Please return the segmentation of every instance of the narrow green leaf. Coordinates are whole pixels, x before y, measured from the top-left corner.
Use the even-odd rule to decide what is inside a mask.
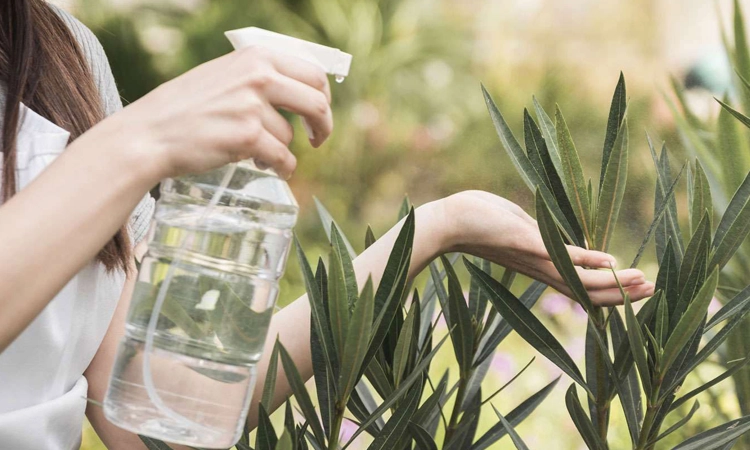
[[[318,214],[320,218],[328,239],[332,244],[332,228],[334,227],[340,228],[329,212],[319,200],[317,197],[313,197]],[[355,259],[357,255],[353,248],[345,236],[341,233],[341,238],[351,259]]]
[[[342,450],[346,449],[364,430],[379,419],[382,415],[388,409],[404,396],[407,391],[417,380],[422,378],[423,372],[429,365],[432,359],[437,353],[445,342],[448,336],[444,336],[433,349],[430,353],[425,356],[415,367],[414,369],[393,392],[390,396],[383,401],[367,420],[360,424],[360,428],[354,432],[349,441],[344,445]]]
[[[513,426],[516,426],[524,420],[543,402],[556,385],[560,378],[560,376],[528,398],[518,406],[511,411],[506,417],[507,421]],[[502,422],[494,425],[472,445],[471,450],[484,450],[490,447],[507,434],[507,430]]]
[[[560,107],[556,107],[555,116],[555,127],[557,131],[558,141],[558,147],[563,167],[562,178],[564,182],[565,190],[576,214],[578,222],[582,229],[587,242],[593,244],[592,233],[590,229],[591,219],[591,207],[588,200],[587,190],[582,168],[579,157],[566,122],[559,108]]]
[[[705,328],[707,331],[713,328],[714,326],[723,321],[729,319],[746,309],[750,303],[750,285],[749,285],[734,296],[730,301],[726,302],[722,308],[710,319]]]
[[[339,383],[339,399],[345,403],[349,395],[354,388],[363,369],[362,364],[368,349],[368,344],[370,340],[374,306],[372,282],[371,277],[368,277],[359,299],[356,303],[349,324],[344,345]]]
[[[687,415],[671,426],[650,442],[651,445],[663,439],[686,424],[693,416],[700,406],[700,402],[696,401]]]
[[[667,302],[663,295],[660,295],[659,298],[656,316],[655,337],[658,344],[658,348],[662,349],[666,341],[669,328],[669,314]]]
[[[369,248],[370,246],[376,242],[377,238],[376,238],[372,229],[370,225],[368,223],[365,239],[365,249]]]
[[[526,110],[524,112],[524,131],[526,146],[530,161],[537,171],[540,177],[554,196],[556,202],[567,221],[571,226],[576,239],[576,243],[582,245],[585,241],[582,229],[578,224],[576,216],[570,201],[566,194],[563,182],[548,149],[548,145],[536,123]]]
[[[368,448],[368,450],[382,450],[394,448],[403,435],[406,431],[412,417],[418,406],[421,395],[421,390],[413,389],[406,396],[396,409],[391,417],[386,424],[382,431]]]
[[[681,266],[678,281],[680,293],[679,297],[676,302],[669,304],[671,317],[670,326],[670,331],[674,327],[692,300],[697,291],[705,280],[707,269],[708,254],[711,243],[711,238],[709,226],[710,222],[710,217],[707,211],[704,211],[703,218],[691,239],[685,252]]]
[[[540,123],[540,127],[542,131],[550,156],[552,162],[555,168],[555,172],[559,174],[563,173],[563,168],[562,163],[557,146],[557,134],[554,123],[541,106],[535,97],[532,97],[535,112]]]
[[[672,248],[672,241],[668,240],[664,254],[660,264],[655,287],[656,290],[660,290],[664,292],[667,305],[667,312],[670,313],[669,307],[670,303],[675,304],[679,298],[679,286],[678,282],[679,276],[679,268],[675,259],[675,254]]]
[[[723,186],[736,186],[740,185],[745,177],[747,169],[749,165],[750,155],[746,155],[748,149],[746,147],[746,131],[727,109],[720,108],[717,122],[716,123],[716,157],[721,163],[723,169],[722,174],[725,180]],[[729,104],[729,95],[725,94],[723,101],[724,104]],[[743,95],[747,92],[743,89]]]
[[[666,187],[670,184],[671,174],[667,150],[665,145],[662,146],[661,155],[657,156],[652,142],[649,135],[646,135],[649,148],[657,173],[655,196],[655,208],[663,202],[667,204],[664,216],[661,222],[662,231],[657,231],[656,237],[657,249],[657,256],[660,261],[663,256],[663,248],[666,244],[667,236],[672,240],[677,262],[681,263],[683,252],[684,254],[684,245],[678,222],[676,208],[676,201],[673,193],[668,195]]]
[[[507,431],[513,443],[517,450],[528,450],[528,448],[521,438],[517,433],[513,427],[499,411],[492,405],[494,411]]]
[[[571,384],[565,396],[565,402],[571,418],[579,433],[590,450],[607,450],[606,444],[602,442],[600,438],[586,414],[577,395],[575,384]]]
[[[722,107],[726,110],[739,121],[744,125],[750,129],[750,118],[749,118],[740,112],[736,110],[726,103],[716,98],[714,99],[720,103]]]
[[[684,351],[685,346],[699,327],[704,319],[709,304],[712,299],[718,283],[718,269],[714,268],[674,329],[665,346],[661,370],[663,375],[669,369],[677,357],[679,353]]]
[[[478,278],[483,288],[490,296],[490,301],[500,314],[513,328],[520,336],[583,387],[589,390],[578,368],[559,342],[535,316],[509,291],[501,284],[464,258],[464,263],[472,275]]]
[[[268,413],[263,405],[259,405],[258,424],[255,446],[256,446],[256,450],[275,450],[278,440],[278,439],[271,422]]]
[[[279,347],[279,353],[287,380],[305,418],[309,424],[317,442],[321,446],[325,446],[325,434],[319,420],[311,399],[305,387],[304,382],[299,373],[294,362],[284,346],[280,342]]]
[[[685,394],[679,399],[672,403],[669,410],[674,410],[692,398],[716,385],[722,381],[730,377],[746,366],[750,361],[750,355],[746,355],[744,359],[730,365],[728,369],[708,382],[707,382]]]
[[[313,322],[320,344],[320,349],[324,357],[324,360],[331,374],[337,375],[337,365],[338,359],[333,338],[326,311],[326,306],[323,301],[320,289],[311,269],[306,257],[295,234],[294,241],[297,255],[302,272],[305,286],[308,295],[308,299],[311,306],[311,314]]]
[[[482,322],[484,319],[484,312],[485,314],[487,300],[485,295],[480,290],[475,280],[470,280],[469,295],[469,309],[473,318],[478,322]],[[475,256],[473,259],[475,264],[482,267],[482,269],[491,274],[491,264],[487,261]]]
[[[340,263],[345,282],[346,295],[348,300],[348,304],[349,310],[352,310],[358,296],[358,289],[355,272],[354,271],[352,258],[347,251],[347,241],[345,241],[343,235],[335,224],[332,224],[331,233],[331,243],[334,253],[338,253],[338,260]]]
[[[430,424],[437,420],[441,411],[441,399],[445,392],[447,384],[447,370],[444,375],[438,383],[433,392],[423,403],[412,417],[412,423],[417,424],[428,430],[430,429]]]
[[[628,166],[628,130],[627,121],[623,120],[622,125],[610,151],[611,155],[607,155],[608,164],[603,169],[602,179],[599,192],[599,202],[596,214],[595,240],[594,248],[606,252],[617,221],[625,190]]]
[[[423,428],[419,425],[413,422],[409,423],[409,430],[413,438],[416,443],[416,450],[438,450],[437,446],[431,435]]]
[[[537,191],[536,202],[536,209],[538,225],[546,248],[553,263],[563,279],[572,292],[575,300],[579,302],[586,311],[590,313],[593,311],[593,305],[584,286],[580,279],[566,247],[556,225],[552,219],[550,211],[547,203]]]
[[[636,268],[648,243],[658,227],[662,222],[662,218],[663,218],[669,205],[669,202],[663,199],[669,199],[673,197],[673,194],[679,180],[684,169],[685,165],[684,165],[680,172],[667,191],[665,196],[662,197],[663,200],[658,201],[655,205],[655,209],[654,218],[647,231],[630,267],[632,268]],[[657,251],[657,253],[662,259],[664,251],[663,248],[661,252]],[[658,242],[657,244],[657,249],[658,251]]]
[[[716,265],[723,268],[746,238],[750,230],[750,172],[748,174],[732,198],[719,224],[715,234],[713,245],[714,250],[709,267]]]
[[[570,241],[582,246],[584,243],[575,241],[575,234],[570,224],[558,206],[554,196],[549,190],[534,169],[526,154],[523,150],[514,136],[510,128],[486,89],[482,86],[483,94],[494,126],[506,151],[510,157],[519,174],[529,189],[533,191],[540,190],[552,209],[555,219],[564,231],[566,238]]]
[[[705,431],[687,440],[676,446],[673,450],[715,450],[735,440],[750,430],[750,416],[745,416],[739,419],[730,421],[717,427]]]
[[[408,196],[405,196],[402,202],[399,211],[398,218],[399,222],[401,220],[408,215],[412,207],[410,200]]]
[[[641,397],[641,391],[638,379],[638,373],[635,367],[631,367],[624,378],[620,378],[616,367],[610,369],[610,373],[614,373],[614,376],[610,376],[610,380],[619,383],[619,390],[617,384],[611,383],[615,386],[613,390],[620,397],[620,401],[625,417],[632,443],[636,443],[639,437],[640,425],[643,418],[643,409]],[[612,345],[614,349],[619,349],[621,345],[628,346],[628,340],[626,328],[623,320],[619,312],[616,308],[611,308],[609,321],[612,337]]]
[[[292,441],[289,431],[285,429],[278,441],[276,445],[275,450],[293,450]]]
[[[416,346],[414,329],[416,320],[419,316],[419,304],[417,296],[417,301],[413,301],[406,318],[400,333],[394,354],[394,358],[392,371],[394,384],[397,387],[404,374],[411,355]]]
[[[399,309],[405,295],[413,244],[415,225],[415,216],[413,208],[404,222],[395,242],[382,276],[375,295],[374,313],[375,317],[373,328],[374,335],[369,345],[369,349],[364,361],[364,367],[372,359],[383,343],[390,328],[391,324]]]
[[[328,310],[333,338],[338,354],[342,355],[343,350],[349,323],[350,309],[350,303],[347,285],[348,280],[344,270],[339,251],[331,250],[329,257],[329,268],[327,284],[328,292]],[[333,228],[333,234],[337,233],[335,228]]]
[[[265,380],[262,394],[261,403],[266,410],[270,409],[271,404],[276,385],[278,361],[279,345],[279,341],[277,336],[276,342],[273,347],[268,366],[265,376]]]
[[[635,316],[629,296],[625,294],[624,299],[624,305],[627,328],[627,333],[631,350],[645,393],[649,396],[652,392],[651,379],[651,374],[649,370],[645,343],[642,331],[641,325]]]
[[[480,340],[474,363],[476,367],[493,354],[498,345],[508,336],[513,329],[500,315],[495,314],[493,319],[485,328],[485,333]],[[540,281],[533,281],[519,299],[524,306],[530,310],[536,303],[548,286]]]
[[[600,193],[599,197],[601,198],[602,187],[605,183],[605,175],[610,163],[610,157],[613,150],[616,146],[616,141],[620,133],[620,129],[625,119],[626,107],[627,100],[626,95],[626,87],[623,73],[621,71],[611,103],[608,119],[603,150],[600,179]]]
[[[469,311],[466,303],[460,283],[454,269],[448,260],[442,255],[441,260],[447,275],[448,283],[448,304],[450,321],[448,321],[449,331],[453,345],[456,358],[462,374],[468,374],[471,367],[474,354],[473,353],[474,332]]]

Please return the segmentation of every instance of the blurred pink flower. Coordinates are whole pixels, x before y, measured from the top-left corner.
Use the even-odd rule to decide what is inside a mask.
[[[564,295],[557,293],[546,294],[542,299],[541,307],[544,312],[550,315],[557,315],[567,313],[571,308],[571,301]]]
[[[515,375],[517,368],[515,363],[510,355],[504,352],[498,351],[494,355],[490,368],[491,372],[503,378],[509,378]]]
[[[709,315],[713,315],[721,309],[722,305],[717,298],[713,297],[708,307],[708,311]]]
[[[349,441],[353,435],[358,429],[358,426],[354,423],[347,419],[344,419],[342,423],[340,432],[339,441],[345,443]]]

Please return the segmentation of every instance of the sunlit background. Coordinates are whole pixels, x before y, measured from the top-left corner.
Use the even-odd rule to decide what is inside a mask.
[[[398,207],[406,193],[416,205],[465,189],[482,189],[502,195],[531,210],[533,200],[498,141],[481,97],[480,83],[484,83],[518,134],[524,107],[530,107],[533,94],[547,109],[558,103],[565,114],[587,171],[597,174],[610,98],[621,70],[628,82],[631,173],[613,253],[627,265],[652,217],[654,176],[645,138],[646,131],[657,141],[665,140],[677,159],[685,156],[663,96],[671,92],[669,76],[689,85],[688,101],[705,116],[717,114],[713,95],[721,96],[728,89],[731,70],[721,47],[721,22],[729,23],[731,2],[699,0],[279,0],[143,0],[59,0],[54,2],[74,13],[97,34],[107,53],[125,103],[135,101],[159,84],[231,49],[222,31],[254,25],[339,48],[354,55],[352,71],[343,84],[333,84],[335,134],[321,149],[313,149],[300,137],[292,146],[300,165],[290,184],[302,209],[297,231],[310,257],[327,247],[312,200],[316,195],[335,216],[352,242],[362,244],[368,222],[379,236],[395,222]],[[585,449],[562,404],[563,384],[517,431],[532,448]],[[585,316],[572,302],[550,291],[537,307],[577,361],[583,361]],[[704,405],[691,423],[675,434],[673,442],[739,415],[729,380],[700,398]],[[492,402],[504,413],[559,374],[559,370],[539,357],[529,370]],[[500,345],[485,389],[490,393],[513,376],[536,352],[515,336]],[[282,284],[281,305],[303,293],[296,260],[292,258]],[[613,448],[626,448],[628,439],[623,419],[615,415],[613,442]],[[104,448],[86,425],[82,449]],[[652,250],[641,265],[651,276],[655,270]],[[441,371],[454,360],[448,353],[433,366]],[[710,377],[713,367],[707,363],[700,376]],[[487,414],[479,433],[495,421]],[[503,439],[496,448],[511,445]]]

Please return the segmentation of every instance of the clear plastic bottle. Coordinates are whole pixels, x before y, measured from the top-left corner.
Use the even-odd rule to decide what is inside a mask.
[[[217,190],[229,166],[207,173],[165,180],[152,227],[148,252],[142,262],[126,323],[125,338],[121,342],[104,405],[106,417],[114,424],[138,433],[173,442],[204,447],[230,447],[238,439],[246,414],[256,375],[255,366],[261,355],[278,290],[278,281],[284,270],[298,206],[287,184],[270,171],[259,170],[252,162],[237,163],[232,179],[209,216],[200,221],[206,206]],[[144,382],[143,363],[147,329],[155,302],[170,266],[173,272],[155,330],[150,375],[161,401],[176,417],[162,410],[150,397]]]
[[[119,347],[104,404],[105,416],[114,424],[130,431],[169,442],[205,448],[224,448],[234,446],[242,432],[256,378],[256,366],[261,356],[278,291],[278,282],[284,271],[299,208],[287,184],[272,171],[259,169],[249,160],[202,174],[164,180],[152,225],[148,250],[141,265],[126,322],[125,335]],[[225,33],[235,48],[258,45],[317,64],[340,80],[348,74],[352,56],[335,49],[252,27]]]

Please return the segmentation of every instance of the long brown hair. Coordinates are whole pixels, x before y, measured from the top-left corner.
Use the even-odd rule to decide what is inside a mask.
[[[21,102],[42,116],[71,133],[71,142],[104,118],[103,106],[88,63],[74,36],[60,17],[44,0],[2,0],[0,10],[0,82],[4,83],[7,92],[0,149],[3,155],[2,185],[0,198],[7,200],[16,193],[16,138],[20,118],[19,106]],[[119,268],[128,271],[131,249],[125,224],[98,254],[97,259],[110,271]]]

